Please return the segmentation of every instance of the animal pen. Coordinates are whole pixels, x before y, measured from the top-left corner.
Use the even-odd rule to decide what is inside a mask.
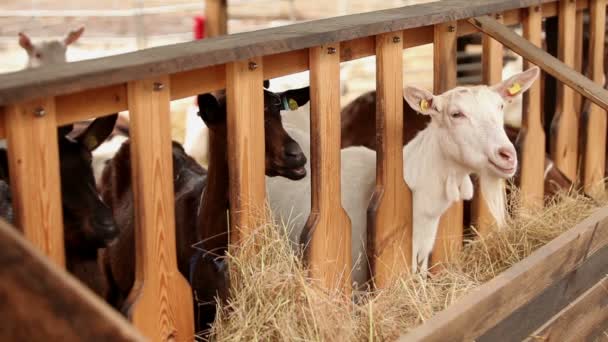
[[[230,202],[230,241],[233,249],[260,224],[265,200],[263,80],[310,70],[312,210],[308,228],[313,236],[306,255],[311,277],[327,288],[351,294],[351,281],[342,272],[350,268],[350,246],[336,241],[350,241],[350,222],[340,203],[340,63],[376,55],[378,105],[376,116],[378,149],[376,191],[368,210],[369,255],[376,287],[384,287],[411,264],[411,195],[403,179],[402,131],[403,119],[402,50],[430,43],[434,44],[434,94],[456,86],[456,38],[482,31],[483,35],[483,80],[487,85],[501,80],[503,44],[525,58],[524,69],[533,64],[561,81],[557,107],[560,113],[555,138],[554,161],[565,174],[575,180],[580,165],[584,171],[579,179],[588,190],[604,179],[608,93],[603,87],[606,0],[443,0],[438,2],[328,19],[162,47],[39,70],[28,70],[0,76],[0,135],[8,140],[10,179],[17,225],[24,237],[5,224],[0,224],[0,262],[3,266],[1,288],[5,302],[0,312],[10,329],[0,329],[5,340],[38,340],[49,338],[100,340],[192,340],[194,331],[191,290],[176,265],[169,114],[170,101],[226,88],[228,109]],[[570,329],[592,337],[608,325],[606,294],[608,264],[608,210],[603,209],[403,337],[403,341],[488,340],[520,340],[532,335],[566,340]],[[57,126],[129,110],[136,224],[136,282],[142,285],[130,311],[130,324],[65,273],[57,136]],[[545,141],[541,113],[541,87],[538,81],[524,97],[521,161],[521,188],[528,205],[542,205]],[[434,262],[444,261],[463,247],[463,205],[459,202],[443,215],[433,257]],[[577,18],[582,11],[590,11],[589,79],[575,70]],[[559,60],[540,49],[543,35],[542,18],[559,17]],[[579,164],[579,114],[573,105],[576,92],[592,102],[586,123],[585,147]],[[485,234],[493,220],[482,198],[475,197],[473,215],[480,234]],[[523,24],[523,37],[516,35],[507,25]]]

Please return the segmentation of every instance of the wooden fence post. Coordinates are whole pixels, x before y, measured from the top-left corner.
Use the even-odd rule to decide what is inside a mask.
[[[248,60],[230,63],[226,66],[227,98],[227,104],[228,154],[230,185],[230,241],[234,246],[265,220],[265,161],[263,71],[262,58]]]
[[[177,268],[176,253],[172,151],[170,128],[170,85],[168,76],[163,76],[158,78],[128,82],[128,102],[130,118],[132,180],[135,209],[135,238],[136,266],[135,283],[127,301],[131,307],[128,312],[137,328],[147,337],[155,341],[189,341],[193,339],[194,327],[192,294],[190,287]]]
[[[457,22],[447,22],[434,26],[434,93],[439,94],[448,90],[456,86],[456,58]],[[431,258],[431,265],[438,263],[449,261],[452,256],[461,250],[463,237],[463,202],[459,201],[451,206],[441,217],[435,245]]]
[[[205,11],[207,23],[206,28],[208,38],[209,37],[213,37],[225,35],[227,34],[227,23],[228,19],[227,12],[227,0],[205,0]]]
[[[584,184],[586,192],[591,192],[598,188],[603,188],[603,181],[605,170],[606,134],[607,124],[606,111],[601,108],[594,103],[590,103],[587,122],[587,134],[585,147],[584,176]],[[593,81],[601,84],[604,76],[604,48],[606,17],[606,0],[592,0],[590,3],[590,24],[589,59],[588,63],[591,77]]]
[[[577,176],[578,142],[579,115],[574,107],[574,91],[563,83],[559,83],[556,112],[554,117],[552,126],[557,132],[551,132],[555,137],[555,143],[551,145],[552,156],[557,166],[570,180],[576,181]],[[576,0],[559,0],[559,7],[558,58],[569,67],[574,68],[575,51],[576,15]]]
[[[402,273],[411,267],[412,221],[412,202],[411,193],[404,180],[403,169],[403,63],[403,32],[395,32],[376,36],[377,101],[376,106],[377,156],[376,187],[368,211],[368,253],[375,285],[379,288],[387,287]]]
[[[59,160],[57,126],[55,103],[54,98],[46,98],[7,106],[5,112],[5,123],[7,138],[11,190],[15,212],[16,224],[23,232],[25,237],[58,265],[65,268],[65,257]]]
[[[544,184],[545,137],[545,134],[542,124],[541,109],[541,87],[540,80],[537,80],[523,96],[522,117],[522,126],[518,138],[521,142],[521,164],[520,168],[521,172],[520,185],[522,198],[525,205],[538,206],[543,206]],[[539,5],[524,9],[523,24],[523,36],[534,45],[541,47],[542,21],[542,7]],[[523,62],[523,69],[526,70],[533,65],[525,59]]]
[[[341,290],[350,297],[352,289],[350,272],[352,268],[351,249],[352,251],[351,227],[350,220],[342,206],[341,200],[340,119],[340,44],[329,44],[311,48],[309,52],[310,65],[311,151],[311,213],[304,229],[306,236],[304,243],[308,243],[306,254],[312,279],[319,280],[322,286],[329,290]]]
[[[482,38],[482,82],[487,85],[492,85],[502,81],[503,55],[503,47],[501,43],[487,35],[485,33]],[[472,201],[472,221],[481,237],[489,232],[490,227],[496,223],[494,216],[491,213],[483,196],[480,181],[475,181],[475,188],[474,197]],[[503,19],[501,14],[496,14],[495,17],[498,22],[502,22]]]

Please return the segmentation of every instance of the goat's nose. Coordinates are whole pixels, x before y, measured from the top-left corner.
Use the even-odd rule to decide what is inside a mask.
[[[292,141],[288,143],[287,143],[284,150],[284,153],[286,157],[294,158],[299,157],[302,155],[302,151],[300,147],[296,142]]]
[[[512,164],[516,162],[516,152],[513,146],[504,146],[500,148],[499,148],[497,152],[498,152],[498,156],[505,162]]]

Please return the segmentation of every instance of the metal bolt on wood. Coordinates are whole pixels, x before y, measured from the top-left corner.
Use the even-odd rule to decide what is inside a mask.
[[[38,117],[42,117],[46,114],[44,109],[41,107],[39,107],[34,110],[34,115]]]
[[[327,51],[329,55],[330,54],[334,54],[336,51],[337,50],[333,47],[329,47]]]
[[[501,19],[502,18],[502,14],[496,14],[495,17],[497,20]]]
[[[252,71],[256,69],[257,69],[258,66],[257,63],[253,62],[249,62],[249,70],[253,70]]]
[[[534,9],[535,12],[540,12],[541,8],[540,6],[535,6]]]
[[[455,26],[451,25],[449,25],[448,28],[448,32],[455,32],[455,28],[456,30]]]
[[[393,42],[395,43],[399,43],[401,40],[401,38],[396,36],[394,37],[393,38]]]
[[[164,84],[159,82],[155,82],[153,87],[154,91],[162,91],[160,90],[164,89]]]

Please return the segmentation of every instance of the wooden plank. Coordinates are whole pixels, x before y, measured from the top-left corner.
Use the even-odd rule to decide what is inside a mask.
[[[583,179],[586,193],[591,193],[599,187],[603,187],[603,182],[605,171],[606,136],[607,124],[606,111],[594,104],[590,104],[590,106],[587,119],[584,168]],[[606,15],[606,0],[593,0],[591,3],[590,15],[589,64],[589,70],[592,80],[602,86],[604,74],[604,59]]]
[[[127,321],[78,281],[59,267],[3,220],[0,220],[0,276],[0,295],[3,305],[0,306],[0,319],[5,322],[0,330],[0,340],[5,341],[144,341],[143,337],[129,325]]]
[[[534,334],[534,332],[604,277],[608,272],[608,265],[605,261],[608,257],[608,247],[605,246],[588,258],[576,268],[561,278],[548,285],[543,291],[528,302],[522,305],[510,315],[502,320],[498,324],[476,339],[480,342],[505,341],[521,341]]]
[[[227,117],[228,147],[230,207],[230,240],[233,245],[237,244],[266,219],[265,210],[265,156],[264,123],[263,66],[261,57],[254,59],[231,63],[226,67],[227,91]]]
[[[537,296],[549,285],[562,278],[608,244],[608,208],[602,208],[582,222],[539,249],[531,255],[505,271],[490,281],[467,294],[456,303],[428,320],[421,326],[401,337],[401,341],[420,341],[473,340],[500,322],[524,304]]]
[[[543,50],[535,46],[509,29],[509,28],[488,17],[478,17],[468,20],[480,30],[498,40],[507,47],[531,62],[540,67],[547,73],[552,75],[572,88],[576,91],[580,93],[586,98],[592,101],[605,110],[608,110],[608,92],[600,86],[582,75],[573,70],[566,65]]]
[[[581,74],[585,74],[585,70],[583,70],[583,41],[584,37],[583,26],[583,11],[577,11],[575,18],[575,31],[574,38],[575,36],[574,45],[574,69]],[[574,99],[573,101],[575,110],[578,114],[582,112],[583,98],[580,94],[575,92],[573,95]],[[588,75],[585,76],[589,77]]]
[[[206,30],[206,35],[209,37],[213,37],[225,35],[228,33],[228,27],[227,23],[228,19],[227,8],[227,0],[205,0],[205,4]]]
[[[434,94],[440,94],[456,86],[456,41],[457,37],[456,30],[456,22],[449,22],[447,23],[435,25],[434,34]],[[442,216],[440,220],[435,245],[431,258],[431,265],[443,262],[449,261],[454,254],[460,251],[462,247],[463,231],[463,203],[460,201],[451,206]]]
[[[484,34],[482,38],[482,82],[487,85],[493,85],[502,81],[503,57],[503,47],[501,43],[489,36]],[[472,210],[471,215],[473,224],[476,228],[479,235],[482,236],[490,232],[491,227],[497,223],[491,212],[483,195],[482,185],[476,180],[474,195],[471,206]],[[496,14],[495,16],[497,22],[502,24],[502,15]]]
[[[405,182],[403,172],[403,64],[403,40],[401,31],[376,36],[377,99],[376,108],[377,154],[376,187],[368,209],[368,254],[374,279],[374,283],[377,288],[387,288],[404,270],[411,268],[412,218],[412,203],[411,192]]]
[[[522,117],[522,126],[518,138],[521,156],[521,164],[520,169],[521,175],[519,184],[524,204],[528,206],[543,206],[544,184],[545,136],[542,123],[541,104],[541,81],[536,81],[523,96]],[[523,27],[523,37],[536,46],[542,47],[542,14],[540,6],[534,6],[524,10]],[[523,69],[526,70],[534,65],[525,59],[523,62]]]
[[[5,113],[4,122],[7,129],[7,141],[9,169],[13,207],[15,212],[16,224],[23,232],[26,238],[57,264],[65,268],[65,254],[63,228],[62,206],[57,127],[56,117],[55,102],[53,98],[44,98],[29,102],[8,106]]]
[[[333,42],[338,42],[430,25],[493,13],[506,11],[538,4],[539,0],[443,0],[423,4],[300,23],[292,25],[201,40],[147,49],[120,55],[70,63],[45,70],[26,70],[0,76],[0,105],[46,96],[54,96],[117,84],[144,78],[198,69],[259,56],[298,50]],[[540,0],[541,4],[552,0]]]
[[[342,206],[341,196],[340,147],[340,60],[339,43],[310,48],[310,64],[311,152],[311,213],[304,228],[303,241],[307,247],[305,251],[311,278],[318,280],[321,286],[329,290],[341,290],[349,297],[352,290],[350,272],[352,268],[351,251],[351,227],[350,220]]]
[[[167,340],[184,341],[193,339],[194,327],[191,289],[177,268],[176,251],[172,160],[170,128],[170,79],[166,76],[152,79],[130,82],[128,86],[128,97],[130,120],[132,178],[135,209],[135,283],[127,301],[128,313],[136,327],[147,337],[154,341]]]
[[[558,83],[558,94],[555,114],[552,123],[552,134],[551,155],[556,165],[570,180],[575,181],[577,177],[579,113],[575,110],[575,100],[573,90],[564,83]],[[569,0],[560,0],[559,5],[558,53],[558,57],[567,67],[574,68],[575,56],[576,10],[576,5],[575,1]]]
[[[608,275],[591,288],[558,314],[532,335],[534,339],[540,339],[546,341],[590,341],[605,329],[608,323]]]

